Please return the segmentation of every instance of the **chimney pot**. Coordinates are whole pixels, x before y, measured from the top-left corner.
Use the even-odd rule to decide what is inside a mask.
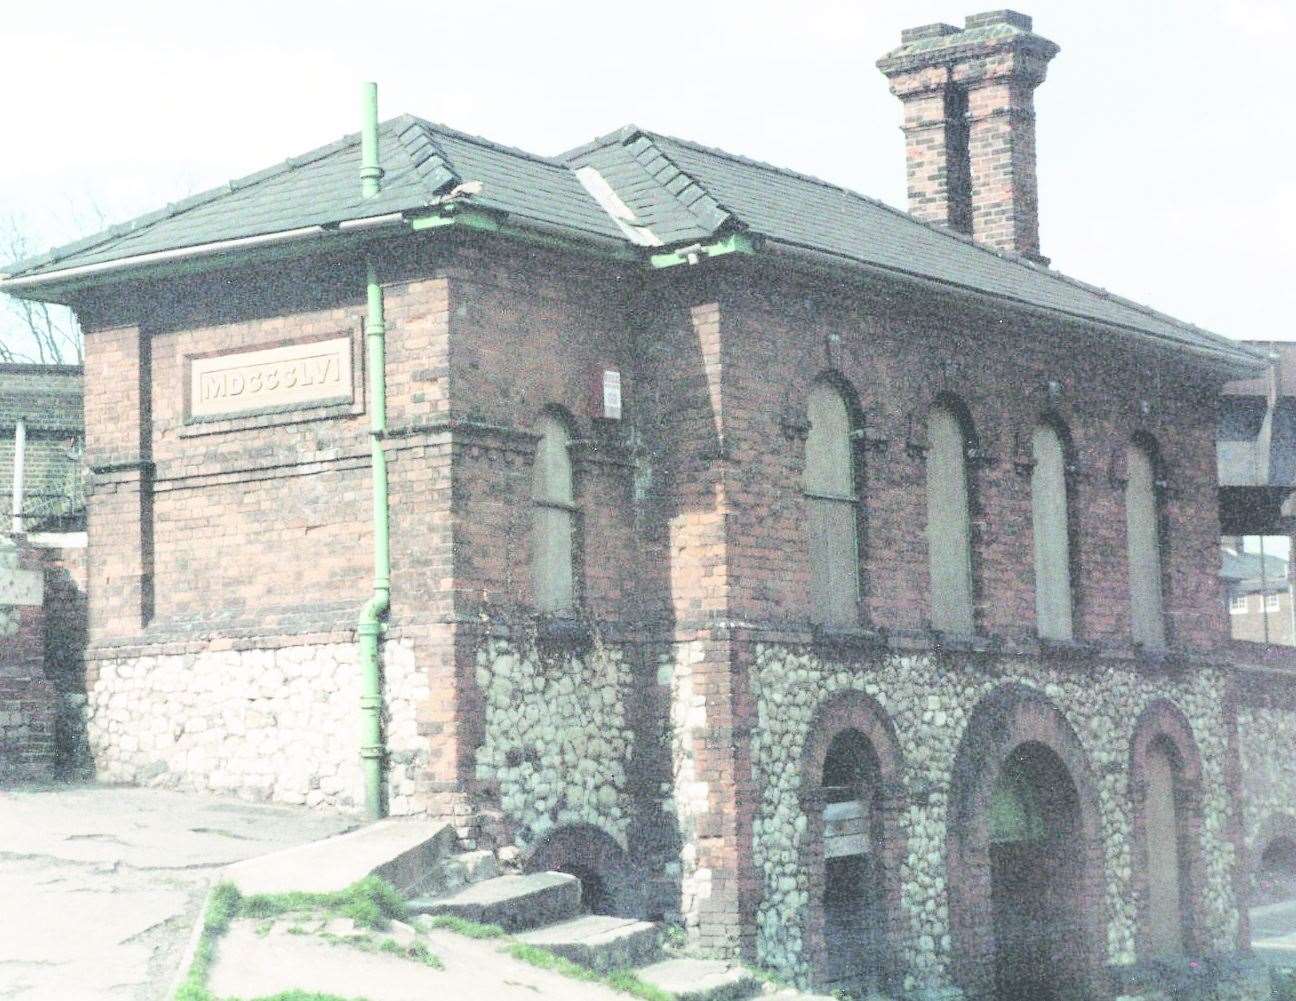
[[[1007,9],[968,15],[965,19],[965,30],[969,30],[996,25],[1006,25],[1014,27],[1026,32],[1032,31],[1032,17]]]
[[[929,24],[902,31],[901,46],[885,55],[877,65],[888,78],[892,92],[903,102],[910,212],[920,219],[968,234],[989,247],[1048,263],[1039,253],[1038,215],[1033,94],[1059,47],[1032,32],[1032,18],[1008,9],[969,15],[962,31],[945,24]]]
[[[953,25],[938,22],[901,30],[901,41],[902,45],[925,39],[957,34],[962,30]]]

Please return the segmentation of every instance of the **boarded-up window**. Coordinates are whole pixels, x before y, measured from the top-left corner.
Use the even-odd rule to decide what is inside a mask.
[[[1152,649],[1164,648],[1166,644],[1162,591],[1162,569],[1158,506],[1154,463],[1148,450],[1137,442],[1128,447],[1127,471],[1128,475],[1125,493],[1130,591],[1133,635],[1134,641]]]
[[[1072,639],[1072,592],[1070,574],[1070,550],[1065,447],[1057,430],[1049,424],[1040,424],[1035,428],[1032,442],[1034,464],[1031,481],[1037,626],[1038,634],[1046,639],[1067,640]]]
[[[573,601],[573,530],[574,510],[568,433],[562,422],[548,414],[541,419],[538,429],[541,435],[534,461],[532,486],[533,514],[531,544],[531,561],[533,600],[539,610],[547,612],[570,611]]]
[[[969,495],[966,457],[967,443],[964,425],[948,407],[938,406],[932,410],[929,425],[927,463],[927,530],[931,591],[931,619],[933,628],[955,635],[970,635],[974,632]]]
[[[849,411],[840,393],[829,383],[817,383],[811,391],[808,403],[809,426],[803,479],[809,539],[811,618],[821,625],[845,626],[855,624],[858,619],[858,558],[855,485]]]
[[[1181,909],[1181,864],[1178,821],[1175,800],[1175,766],[1169,750],[1158,740],[1150,745],[1145,761],[1146,796],[1145,805],[1145,819],[1149,873],[1149,946],[1153,956],[1177,955],[1183,952],[1183,923]]]

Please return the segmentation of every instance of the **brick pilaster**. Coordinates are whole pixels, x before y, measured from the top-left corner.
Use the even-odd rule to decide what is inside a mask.
[[[87,329],[85,341],[87,462],[94,475],[87,507],[90,575],[93,583],[89,590],[89,630],[92,643],[114,638],[134,636],[153,616],[153,468],[151,460],[151,381],[149,337],[136,324]]]

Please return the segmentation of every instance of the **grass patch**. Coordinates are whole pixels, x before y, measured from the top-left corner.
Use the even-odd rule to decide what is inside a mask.
[[[298,990],[294,989],[270,995],[261,996],[250,1001],[367,1001],[363,997],[345,997],[333,994]]]
[[[220,883],[212,891],[204,917],[203,927],[190,968],[176,994],[176,1001],[217,1001],[206,986],[214,956],[216,940],[227,931],[239,911],[241,897],[236,887],[229,883]]]
[[[548,970],[572,979],[602,984],[612,989],[646,1001],[674,1001],[674,996],[642,980],[632,971],[616,971],[606,975],[558,955],[546,949],[525,943],[513,942],[504,951],[513,958],[538,968]]]
[[[597,982],[603,979],[597,972],[588,967],[575,963],[548,950],[527,943],[513,942],[504,951],[513,958],[538,968],[553,971],[572,979],[590,982]]]
[[[293,892],[280,894],[256,894],[243,899],[239,911],[240,916],[255,918],[272,918],[297,911],[322,910],[334,915],[349,918],[358,926],[383,931],[392,919],[403,920],[407,915],[405,903],[394,888],[379,878],[370,876],[341,891],[328,893]]]
[[[378,877],[368,877],[339,892],[317,893],[258,894],[244,897],[232,883],[220,883],[212,890],[192,963],[175,996],[175,1001],[219,1001],[207,987],[217,940],[226,933],[235,917],[262,919],[255,931],[260,936],[269,932],[272,918],[297,911],[324,910],[333,915],[350,918],[357,926],[375,930],[387,929],[391,919],[404,919],[407,913],[404,902],[394,888]],[[262,998],[255,1001],[365,1001],[326,994],[293,990]],[[435,968],[441,968],[440,959],[418,943],[403,952],[406,956]],[[304,933],[305,929],[293,928],[295,932]]]
[[[675,996],[653,985],[642,980],[631,971],[616,971],[606,976],[605,983],[613,989],[646,1001],[675,1001]]]
[[[413,942],[408,946],[404,946],[389,937],[377,944],[378,951],[415,961],[433,969],[444,969],[444,965],[436,955],[421,942]]]
[[[438,915],[419,922],[424,928],[444,929],[469,938],[478,939],[491,939],[504,937],[506,933],[504,929],[497,925],[476,922],[451,915]]]
[[[1275,970],[1271,975],[1273,1001],[1296,1001],[1296,970],[1284,969],[1286,970]]]

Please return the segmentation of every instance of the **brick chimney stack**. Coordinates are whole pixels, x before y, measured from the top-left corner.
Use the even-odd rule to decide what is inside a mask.
[[[964,233],[989,246],[1047,263],[1039,253],[1038,208],[1033,91],[1044,80],[1048,63],[1060,51],[1057,45],[1033,33],[1031,18],[1008,9],[967,16],[963,30],[940,22],[902,31],[901,45],[878,61],[878,68],[887,76],[892,92],[903,102],[910,212],[919,218]]]

